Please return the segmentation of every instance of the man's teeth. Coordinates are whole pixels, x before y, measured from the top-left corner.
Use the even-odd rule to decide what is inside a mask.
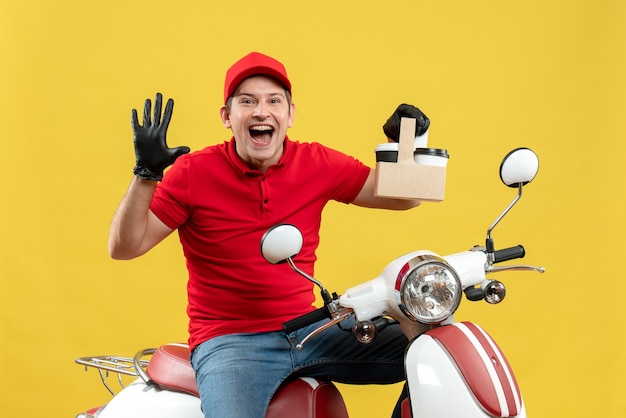
[[[270,126],[266,125],[261,125],[263,126],[254,126],[250,127],[250,130],[253,131],[262,132],[271,131],[274,129]]]

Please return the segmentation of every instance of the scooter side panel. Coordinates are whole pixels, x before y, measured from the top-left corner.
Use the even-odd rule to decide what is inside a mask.
[[[199,398],[185,393],[159,389],[155,387],[147,387],[143,381],[137,380],[116,395],[107,405],[102,412],[99,418],[203,418],[204,416],[201,411],[201,407]]]
[[[447,353],[436,340],[427,334],[423,334],[412,342],[408,349],[405,362],[412,414],[414,418],[448,418],[453,417],[476,418],[483,418],[487,416],[474,398],[460,375],[458,370]]]
[[[525,410],[517,384],[504,356],[490,338],[473,323],[458,323],[431,330],[413,341],[407,351],[407,378],[410,390],[413,417],[449,417],[453,416],[474,417],[526,417]],[[508,369],[498,371],[498,367]],[[476,338],[475,333],[481,336]]]

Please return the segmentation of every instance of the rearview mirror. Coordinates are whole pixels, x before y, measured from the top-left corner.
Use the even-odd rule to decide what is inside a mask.
[[[531,150],[527,148],[518,148],[508,153],[504,158],[500,167],[500,178],[505,185],[515,188],[528,183],[534,179],[538,171],[539,162],[536,154]]]
[[[303,237],[301,231],[293,225],[289,224],[280,224],[269,229],[264,235],[261,240],[261,252],[264,258],[271,264],[276,264],[285,262],[289,259],[294,257],[301,251],[303,243]]]

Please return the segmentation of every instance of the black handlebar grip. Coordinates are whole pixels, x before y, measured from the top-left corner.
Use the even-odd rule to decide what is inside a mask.
[[[328,311],[326,307],[322,307],[303,315],[286,322],[283,325],[283,329],[286,334],[290,333],[306,326],[317,322],[321,320],[326,318],[330,318]]]
[[[503,262],[509,260],[521,258],[525,257],[525,248],[521,245],[508,248],[494,251],[494,263]]]

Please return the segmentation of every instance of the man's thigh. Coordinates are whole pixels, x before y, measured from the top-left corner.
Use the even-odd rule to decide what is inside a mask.
[[[206,417],[263,417],[268,404],[273,394],[280,384],[292,371],[289,341],[281,331],[272,333],[236,334],[213,338],[194,349],[192,360],[198,383],[203,410]]]

